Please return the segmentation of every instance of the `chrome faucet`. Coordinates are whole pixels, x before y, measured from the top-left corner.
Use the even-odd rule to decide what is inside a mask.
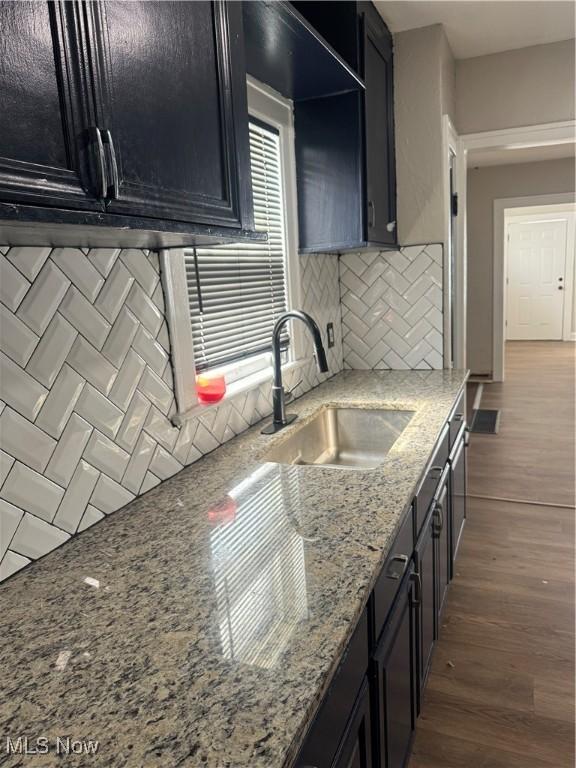
[[[315,349],[316,360],[319,372],[323,373],[329,370],[320,331],[316,322],[310,315],[298,310],[293,310],[285,313],[279,317],[274,326],[272,341],[274,375],[272,389],[273,411],[273,422],[262,430],[262,434],[273,434],[286,426],[295,420],[297,416],[293,414],[287,416],[285,406],[285,394],[282,382],[281,357],[281,349],[280,345],[282,329],[287,322],[292,319],[300,320],[305,323],[312,336]]]

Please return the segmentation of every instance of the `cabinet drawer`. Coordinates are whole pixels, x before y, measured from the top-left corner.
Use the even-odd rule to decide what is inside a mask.
[[[361,687],[368,669],[368,630],[367,611],[365,609],[343,658],[306,738],[305,742],[294,764],[294,768],[303,768],[308,765],[318,768],[327,768],[331,767],[353,709],[356,696]]]
[[[456,443],[460,429],[466,420],[466,390],[464,389],[449,419],[449,437],[450,451]]]
[[[429,508],[433,497],[445,468],[449,453],[449,424],[445,425],[432,458],[429,464],[424,477],[416,494],[415,507],[415,517],[416,525],[415,527],[416,539],[418,539]]]
[[[374,631],[371,640],[375,643],[379,638],[402,581],[404,574],[408,568],[413,553],[414,545],[413,510],[409,510],[403,522],[388,556],[385,564],[373,590]]]

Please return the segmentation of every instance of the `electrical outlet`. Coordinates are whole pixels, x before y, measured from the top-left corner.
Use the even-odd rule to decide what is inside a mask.
[[[334,327],[332,322],[329,322],[327,325],[326,331],[327,329],[328,348],[333,348],[335,343],[334,336]]]

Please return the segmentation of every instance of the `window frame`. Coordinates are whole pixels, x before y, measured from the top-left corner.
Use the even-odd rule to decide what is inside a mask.
[[[293,103],[265,85],[248,76],[247,81],[248,107],[249,116],[268,124],[278,130],[280,141],[280,157],[284,190],[285,245],[286,251],[285,273],[288,310],[301,306],[301,281],[298,245],[298,230]],[[196,372],[184,256],[184,249],[160,250],[160,263],[166,310],[166,316],[171,344],[172,362],[177,412],[173,418],[176,424],[185,421],[188,412],[212,407],[199,403],[196,387]],[[227,392],[224,399],[257,386],[273,377],[271,352],[211,370],[227,372]],[[291,323],[289,355],[283,369],[301,365],[304,361],[304,345],[301,324]]]

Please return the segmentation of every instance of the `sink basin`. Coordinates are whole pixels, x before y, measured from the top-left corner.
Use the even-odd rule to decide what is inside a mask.
[[[379,466],[409,422],[415,411],[330,407],[323,409],[307,423],[282,442],[270,449],[263,457],[265,461],[287,464],[320,465],[327,467],[358,469],[369,469]]]

